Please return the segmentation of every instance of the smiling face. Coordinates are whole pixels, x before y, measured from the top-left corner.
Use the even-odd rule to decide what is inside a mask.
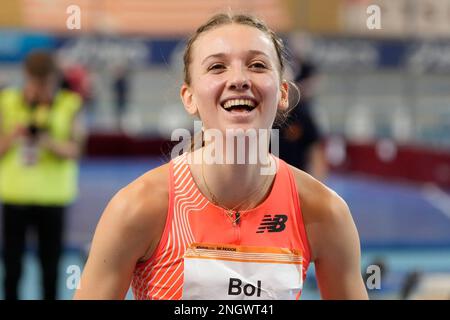
[[[189,70],[191,80],[189,85],[184,83],[181,90],[181,97],[188,113],[199,115],[206,129],[213,128],[218,129],[223,132],[227,129],[271,129],[277,110],[287,108],[287,97],[288,85],[281,81],[280,64],[274,44],[269,36],[255,27],[233,23],[220,26],[202,33],[195,41],[192,48]]]

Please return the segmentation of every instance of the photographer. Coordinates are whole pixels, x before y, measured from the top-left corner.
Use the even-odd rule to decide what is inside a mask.
[[[27,228],[31,227],[36,231],[38,243],[38,252],[42,269],[44,299],[56,299],[58,262],[61,254],[63,238],[64,214],[66,207],[76,198],[78,173],[77,160],[81,153],[84,131],[78,116],[81,106],[81,99],[77,94],[59,88],[58,70],[52,54],[44,51],[34,51],[27,56],[24,65],[24,88],[6,88],[0,92],[0,198],[3,214],[3,258],[5,269],[4,287],[6,299],[18,299],[18,285],[22,270],[22,257],[24,252]]]

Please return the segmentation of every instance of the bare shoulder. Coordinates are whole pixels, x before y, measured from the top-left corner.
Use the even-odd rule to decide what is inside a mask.
[[[129,287],[136,264],[144,258],[146,254],[153,251],[159,241],[164,228],[168,202],[168,165],[163,165],[146,173],[119,191],[111,200],[102,215],[96,229],[81,281],[83,289],[77,289],[76,299],[123,299]]]
[[[109,213],[115,216],[114,218],[116,226],[121,226],[123,234],[132,237],[139,243],[145,243],[145,251],[142,255],[142,258],[147,253],[153,251],[162,235],[165,224],[168,207],[169,197],[168,174],[169,176],[169,164],[165,164],[147,172],[119,191],[112,199],[109,204],[105,214]]]
[[[332,233],[353,226],[353,221],[348,207],[345,201],[334,191],[307,173],[294,167],[290,166],[296,182],[299,199],[304,221],[311,247],[312,255],[316,257],[319,253],[317,242],[321,239],[325,239],[324,235],[328,231]]]
[[[167,208],[168,202],[168,193],[169,191],[168,184],[169,164],[165,164],[147,172],[123,188],[114,196],[113,201],[115,201],[117,206],[122,206],[123,209],[131,215],[135,214],[142,215],[150,214],[154,218],[154,213],[161,210],[152,210],[148,211],[147,209],[162,209]]]
[[[348,209],[347,205],[343,199],[334,191],[307,173],[294,167],[290,166],[295,178],[299,197],[304,215],[307,215],[308,220],[317,222],[332,218],[335,215],[344,215]]]

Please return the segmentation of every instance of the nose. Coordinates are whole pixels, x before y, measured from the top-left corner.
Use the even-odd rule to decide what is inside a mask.
[[[230,90],[243,91],[250,89],[251,85],[251,84],[250,80],[248,76],[242,68],[236,68],[234,72],[233,72],[229,81],[229,85],[228,86]]]

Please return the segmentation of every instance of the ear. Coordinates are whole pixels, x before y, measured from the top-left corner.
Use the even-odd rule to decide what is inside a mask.
[[[285,111],[289,108],[289,85],[287,81],[285,80],[283,80],[280,87],[280,100],[278,105],[278,109]]]
[[[184,106],[189,115],[194,115],[198,114],[198,110],[195,103],[194,102],[194,98],[191,90],[189,86],[185,83],[184,82],[180,90],[180,96]]]

